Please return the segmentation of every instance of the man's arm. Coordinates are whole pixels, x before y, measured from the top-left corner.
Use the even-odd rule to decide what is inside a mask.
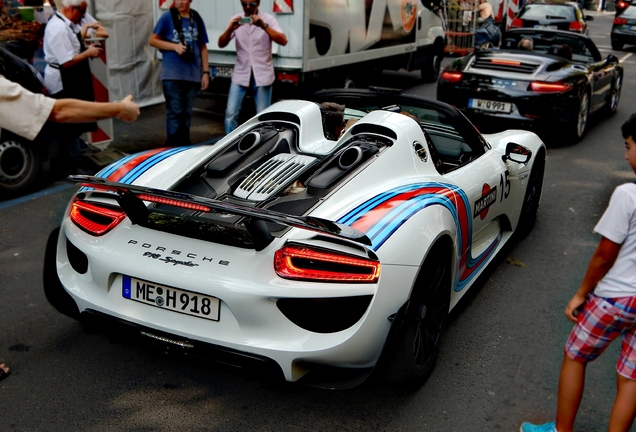
[[[201,61],[201,65],[203,73],[201,87],[201,91],[205,91],[208,88],[210,81],[209,59],[207,45],[205,44],[200,44]]]
[[[590,261],[584,278],[577,292],[569,302],[565,310],[566,317],[573,322],[577,322],[576,313],[577,309],[585,302],[588,294],[595,288],[598,283],[606,274],[614,264],[622,245],[614,242],[602,236],[600,243]]]
[[[229,24],[224,33],[219,36],[218,43],[219,48],[223,48],[228,45],[232,38],[232,34],[240,25],[239,23],[240,17],[235,17],[237,18],[232,19]]]
[[[252,18],[254,18],[253,24],[263,29],[273,41],[282,46],[285,46],[287,43],[287,39],[285,34],[276,30],[270,26],[266,23],[264,21],[260,16],[256,15]]]
[[[120,102],[99,103],[95,102],[90,102],[74,99],[62,99],[56,100],[48,119],[50,121],[61,123],[74,123],[89,122],[116,117],[122,121],[131,122],[137,119],[140,113],[139,106],[133,102],[133,98],[130,95]]]
[[[149,44],[153,47],[163,51],[175,51],[178,55],[182,55],[186,50],[186,46],[180,43],[175,43],[167,41],[163,39],[158,35],[153,33],[149,38]]]

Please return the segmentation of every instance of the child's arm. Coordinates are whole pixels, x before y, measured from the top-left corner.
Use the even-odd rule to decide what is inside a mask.
[[[577,323],[577,309],[585,303],[588,294],[595,288],[597,284],[611,268],[615,262],[622,245],[614,242],[604,237],[603,236],[589,264],[584,278],[577,292],[571,299],[566,307],[565,312],[568,319]]]

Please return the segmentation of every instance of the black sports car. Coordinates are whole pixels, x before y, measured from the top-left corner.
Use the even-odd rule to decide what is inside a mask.
[[[565,31],[530,29],[513,29],[504,33],[502,49],[480,50],[455,60],[445,68],[438,81],[437,94],[438,100],[454,105],[475,120],[482,118],[496,119],[498,127],[509,121],[523,127],[550,126],[552,130],[562,131],[568,141],[577,142],[584,136],[590,113],[602,110],[613,113],[617,110],[623,79],[623,68],[616,56],[611,54],[604,59],[591,39],[586,36]],[[518,49],[522,39],[530,39],[533,46],[532,51]]]
[[[636,6],[630,5],[620,14],[614,19],[611,31],[611,41],[612,49],[617,50],[622,50],[625,44],[636,45]]]

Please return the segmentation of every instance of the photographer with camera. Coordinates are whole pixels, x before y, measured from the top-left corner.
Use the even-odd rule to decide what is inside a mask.
[[[190,145],[190,132],[191,114],[195,98],[199,91],[203,91],[208,88],[210,78],[207,47],[208,37],[205,26],[199,13],[190,8],[192,0],[175,0],[175,6],[161,16],[154,28],[149,40],[151,46],[161,50],[163,56],[161,77],[167,110],[166,127],[167,132],[166,145],[171,146]]]
[[[243,99],[248,89],[252,87],[257,113],[268,107],[271,103],[272,93],[272,85],[275,79],[272,55],[272,42],[285,46],[288,40],[273,15],[259,11],[260,0],[241,0],[244,14],[238,14],[231,18],[225,32],[218,38],[218,46],[223,49],[234,37],[236,46],[236,62],[232,75],[232,81],[229,93],[225,116],[225,132],[229,133],[237,127],[239,114]]]

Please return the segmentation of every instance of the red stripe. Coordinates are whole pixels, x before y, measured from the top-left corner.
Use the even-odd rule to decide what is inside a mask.
[[[109,102],[109,93],[107,88],[92,74],[93,87],[95,96],[95,102]]]
[[[130,160],[108,177],[108,180],[116,182],[123,178],[126,174],[139,165],[151,157],[167,149],[168,148],[159,148],[144,153]]]

